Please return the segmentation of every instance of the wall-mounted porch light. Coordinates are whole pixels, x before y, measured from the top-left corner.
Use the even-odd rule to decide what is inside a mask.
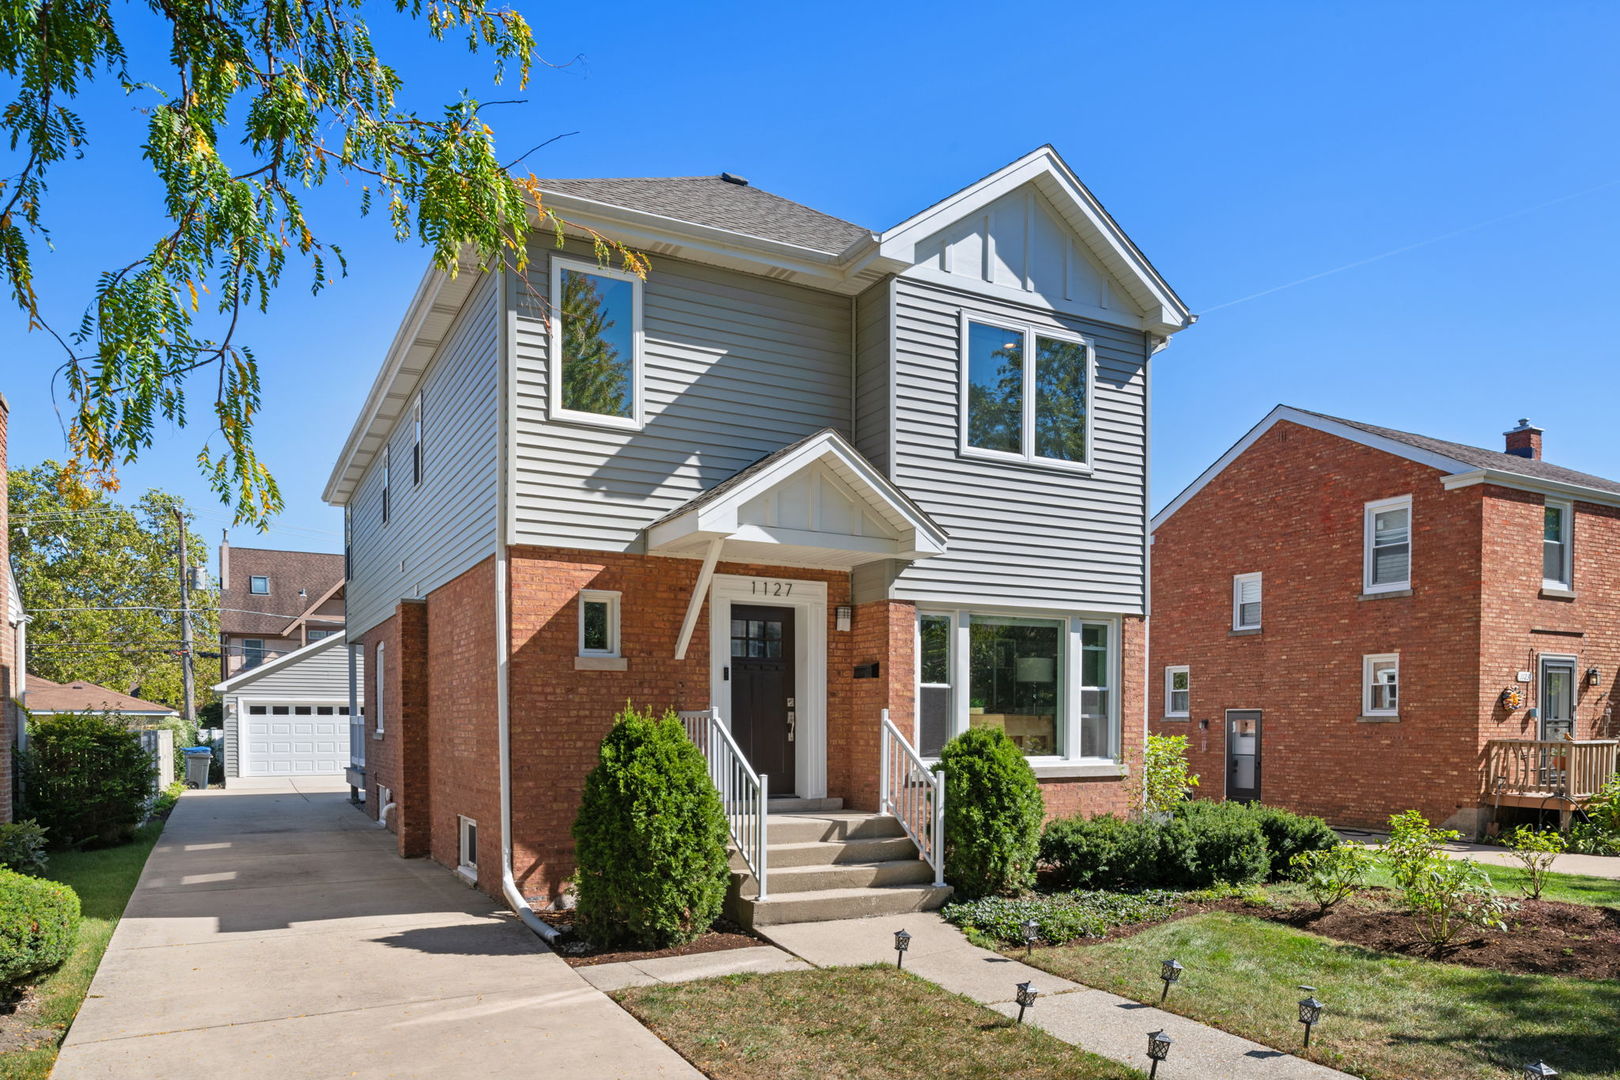
[[[835,627],[838,632],[848,632],[852,629],[853,609],[851,605],[838,605],[835,610]]]
[[[1598,685],[1600,678],[1600,670],[1596,667],[1592,667],[1586,670],[1586,680],[1589,685]]]

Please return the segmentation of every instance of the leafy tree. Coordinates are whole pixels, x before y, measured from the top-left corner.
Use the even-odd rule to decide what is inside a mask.
[[[464,251],[486,266],[502,259],[521,269],[532,220],[551,227],[561,241],[563,223],[540,205],[538,182],[499,158],[483,104],[465,96],[430,116],[400,106],[402,78],[376,51],[363,0],[308,4],[277,0],[178,0],[116,8],[109,0],[36,0],[0,6],[0,67],[13,91],[0,116],[20,166],[0,180],[0,276],[29,325],[54,340],[74,411],[67,430],[73,457],[61,473],[66,488],[84,499],[93,487],[116,485],[115,467],[136,457],[149,445],[158,419],[185,425],[189,377],[212,373],[213,419],[222,445],[205,444],[197,460],[221,500],[234,504],[238,519],[262,524],[283,505],[276,483],[253,450],[252,427],[260,405],[260,363],[235,334],[243,311],[264,310],[294,258],[306,267],[317,293],[347,269],[342,253],[305,212],[305,194],[332,181],[354,191],[363,214],[379,203],[397,239],[420,238],[441,271],[457,273]],[[166,227],[135,259],[106,267],[77,326],[57,327],[44,312],[34,285],[33,254],[49,238],[48,179],[82,155],[93,134],[77,109],[80,97],[110,82],[131,100],[128,116],[145,118],[144,156],[161,184]],[[369,8],[422,26],[431,38],[460,37],[470,50],[492,52],[497,83],[511,70],[525,86],[537,53],[532,31],[522,15],[469,0],[395,0]],[[597,255],[644,274],[643,258],[593,233]],[[126,50],[124,35],[155,20],[169,47]]]
[[[1191,773],[1187,759],[1188,739],[1185,735],[1164,736],[1148,734],[1144,757],[1145,789],[1145,809],[1149,812],[1169,812],[1190,797],[1191,789],[1198,786],[1200,777]]]
[[[178,531],[173,510],[185,506],[180,498],[152,489],[130,506],[122,506],[100,492],[85,507],[68,507],[58,489],[66,467],[49,461],[40,466],[10,471],[9,508],[13,525],[11,550],[20,587],[29,610],[29,669],[52,681],[88,680],[179,708],[182,695],[177,557]],[[193,639],[203,646],[218,639],[217,595],[211,590],[193,591]],[[188,555],[198,561],[206,550],[201,537],[188,529]],[[209,699],[208,679],[198,679],[198,701]]]

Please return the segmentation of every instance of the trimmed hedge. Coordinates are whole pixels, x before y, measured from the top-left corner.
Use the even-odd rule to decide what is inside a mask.
[[[1019,748],[998,728],[971,728],[945,743],[935,769],[945,776],[944,829],[946,879],[964,899],[1022,891],[1034,884],[1044,808],[1038,781]]]
[[[45,828],[52,849],[111,845],[128,841],[145,817],[155,794],[156,776],[151,758],[142,746],[139,733],[128,729],[121,720],[105,713],[61,714],[29,721],[28,747],[20,759],[24,789],[20,817],[32,818]]]
[[[66,959],[74,945],[81,914],[79,898],[72,888],[60,883],[0,869],[0,991],[8,991],[34,976],[58,965]]]
[[[1332,849],[1341,842],[1340,838],[1322,818],[1298,814],[1276,807],[1251,804],[1249,810],[1263,832],[1270,855],[1270,878],[1278,880],[1290,877],[1293,857],[1304,853]]]
[[[1080,891],[1012,898],[992,897],[948,904],[940,911],[943,918],[966,931],[983,935],[1001,945],[1024,945],[1023,926],[1028,919],[1036,922],[1038,942],[1057,946],[1083,937],[1099,937],[1116,927],[1169,916],[1182,898],[1182,894],[1161,890],[1132,893],[1105,891]]]
[[[673,710],[660,717],[627,705],[599,747],[599,762],[586,779],[579,814],[573,828],[577,859],[577,921],[580,932],[594,945],[660,949],[687,943],[706,931],[720,913],[729,880],[728,824],[701,751],[690,741]]]

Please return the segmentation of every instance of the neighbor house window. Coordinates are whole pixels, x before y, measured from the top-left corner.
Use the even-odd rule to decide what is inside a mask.
[[[459,869],[463,875],[476,880],[477,874],[477,822],[464,816],[459,816],[459,852],[458,859]]]
[[[616,657],[620,655],[620,593],[587,590],[580,593],[579,656]]]
[[[1543,543],[1543,587],[1564,590],[1572,589],[1572,552],[1573,508],[1571,503],[1548,501],[1544,508]]]
[[[962,449],[969,455],[999,457],[1084,468],[1090,461],[1090,405],[1093,357],[1091,346],[1080,338],[965,319],[964,323],[962,369]]]
[[[1165,717],[1170,718],[1187,718],[1190,714],[1190,669],[1186,666],[1171,666],[1165,668]]]
[[[269,595],[270,591],[270,580],[268,576],[256,576],[249,577],[250,589],[250,594],[255,595]]]
[[[307,640],[311,642],[317,641],[337,634],[339,631],[332,629],[322,629],[310,628],[307,633]]]
[[[391,448],[386,444],[383,449],[381,468],[381,519],[384,524],[388,523],[390,516],[390,483],[391,461]]]
[[[953,641],[951,616],[939,614],[919,614],[917,652],[918,659],[917,748],[919,753],[928,757],[937,756],[945,743],[952,735],[953,707],[951,650]]]
[[[376,669],[374,683],[374,696],[373,703],[375,712],[374,729],[377,735],[383,734],[385,729],[386,672],[385,643],[378,643],[375,650]]]
[[[1381,654],[1364,656],[1364,679],[1363,714],[1371,716],[1392,716],[1398,713],[1399,654]]]
[[[1262,573],[1248,573],[1233,576],[1233,615],[1232,626],[1234,630],[1260,629],[1262,617]]]
[[[244,668],[255,668],[264,662],[266,655],[265,643],[263,639],[244,639],[242,648],[243,650]]]
[[[553,416],[623,427],[641,426],[641,281],[635,275],[587,263],[553,258],[551,280],[553,349],[550,376],[550,403]]]
[[[414,398],[412,413],[413,434],[412,455],[412,463],[413,483],[420,484],[422,477],[423,460],[422,453],[422,398],[420,393]]]
[[[1410,588],[1412,510],[1410,495],[1367,503],[1364,510],[1364,592],[1371,593],[1404,590]]]

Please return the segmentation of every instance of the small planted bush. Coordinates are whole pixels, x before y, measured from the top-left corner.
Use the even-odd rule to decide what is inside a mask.
[[[946,879],[960,895],[969,898],[1016,892],[1033,885],[1045,808],[1036,777],[1017,746],[998,728],[971,728],[944,744],[936,769],[945,776],[944,830]]]
[[[1160,854],[1160,884],[1190,889],[1203,888],[1220,883],[1240,885],[1264,880],[1272,863],[1264,835],[1254,816],[1244,804],[1201,800],[1185,803],[1162,829],[1163,849]]]
[[[1389,837],[1381,851],[1382,858],[1396,882],[1402,889],[1409,889],[1420,875],[1428,869],[1432,860],[1446,843],[1459,839],[1461,834],[1454,830],[1437,830],[1415,809],[1391,815],[1388,820],[1390,831]]]
[[[1199,777],[1191,773],[1187,759],[1188,739],[1184,734],[1172,736],[1149,734],[1146,739],[1144,758],[1145,808],[1148,813],[1169,813],[1190,797],[1191,790],[1199,785]]]
[[[1505,834],[1503,843],[1526,870],[1526,879],[1523,887],[1528,899],[1539,899],[1556,857],[1567,849],[1568,843],[1562,833],[1551,830],[1541,830],[1520,826]]]
[[[1099,937],[1115,927],[1169,916],[1182,898],[1178,894],[1159,889],[1132,893],[1104,891],[1084,891],[1014,898],[988,897],[946,905],[941,914],[948,921],[970,933],[976,933],[1004,945],[1024,945],[1024,923],[1035,920],[1039,943],[1058,945],[1084,937]]]
[[[0,869],[7,869],[35,877],[43,876],[48,866],[44,828],[34,821],[22,821],[13,823],[0,824]]]
[[[599,747],[599,762],[586,779],[580,810],[573,829],[577,859],[577,920],[581,934],[600,947],[627,945],[649,950],[689,943],[706,930],[720,913],[728,881],[728,828],[720,800],[708,776],[706,762],[671,710],[660,717],[627,705]]]
[[[1373,865],[1373,857],[1368,848],[1356,843],[1342,843],[1330,848],[1302,851],[1292,857],[1291,872],[1294,879],[1302,884],[1309,896],[1318,904],[1320,912],[1324,914],[1341,901],[1364,887]]]
[[[76,893],[64,884],[0,869],[0,994],[9,991],[35,976],[60,964],[72,951],[80,920],[80,902]]]
[[[1435,853],[1406,867],[1410,881],[1402,888],[1407,906],[1419,919],[1422,939],[1438,950],[1448,945],[1468,926],[1492,929],[1506,929],[1505,918],[1516,906],[1499,894],[1482,868],[1472,861],[1452,859],[1442,854]]]
[[[1309,852],[1332,850],[1340,844],[1340,838],[1324,820],[1318,817],[1297,814],[1282,808],[1251,804],[1249,810],[1264,835],[1270,857],[1270,878],[1281,879],[1288,876],[1296,856]]]
[[[36,820],[44,828],[53,849],[115,844],[127,841],[146,815],[156,788],[155,769],[136,732],[129,730],[122,721],[105,713],[62,714],[30,722],[28,748],[20,758],[24,792],[20,816]]]

